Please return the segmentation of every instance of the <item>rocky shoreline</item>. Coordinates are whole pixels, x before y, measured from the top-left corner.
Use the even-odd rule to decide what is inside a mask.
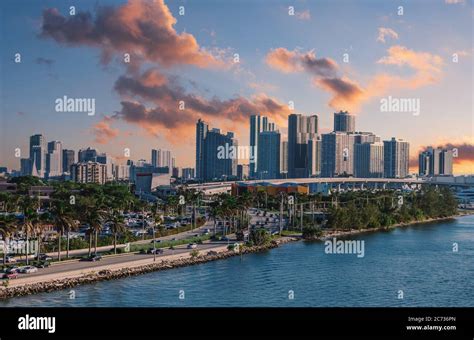
[[[236,251],[230,250],[211,255],[202,255],[192,258],[177,259],[172,261],[167,260],[137,267],[127,267],[116,270],[103,270],[78,277],[72,278],[61,279],[13,287],[5,287],[0,289],[0,299],[4,299],[47,292],[51,292],[74,287],[79,285],[112,280],[134,276],[152,272],[194,265],[241,255],[260,252],[278,247],[281,244],[298,240],[295,238],[285,238],[277,241],[273,241],[267,245],[263,246],[244,247],[241,251]]]

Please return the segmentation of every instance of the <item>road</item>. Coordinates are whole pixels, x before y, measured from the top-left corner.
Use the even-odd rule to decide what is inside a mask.
[[[133,254],[126,254],[107,256],[100,261],[92,262],[87,261],[71,260],[55,264],[47,268],[39,268],[36,273],[24,274],[19,274],[18,278],[10,281],[11,285],[17,285],[21,283],[29,283],[41,281],[45,278],[50,278],[55,275],[59,277],[67,277],[67,273],[77,273],[78,271],[91,272],[95,268],[106,269],[107,265],[112,268],[132,266],[142,264],[146,260],[150,264],[154,255],[131,253]],[[189,253],[194,249],[188,249],[186,244],[181,246],[176,246],[174,250],[164,249],[163,254],[157,254],[156,257],[157,262],[166,257],[168,259],[171,257],[176,258],[176,256],[183,255],[189,256]],[[198,247],[194,248],[203,254],[213,249],[221,249],[226,247],[227,242],[207,242],[196,246]]]

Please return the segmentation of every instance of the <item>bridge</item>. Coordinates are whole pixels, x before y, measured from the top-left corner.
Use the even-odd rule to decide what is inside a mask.
[[[424,185],[435,185],[462,188],[474,187],[474,176],[448,176],[444,177],[424,178],[421,177],[405,178],[362,178],[346,177],[324,178],[314,177],[316,178],[301,178],[279,179],[258,180],[211,182],[199,184],[191,184],[186,187],[202,191],[209,195],[228,192],[231,191],[232,184],[251,185],[257,185],[262,184],[279,186],[291,184],[296,185],[309,186],[311,192],[318,191],[333,190],[337,191],[346,190],[362,190],[369,189],[373,190],[396,189],[419,189]]]

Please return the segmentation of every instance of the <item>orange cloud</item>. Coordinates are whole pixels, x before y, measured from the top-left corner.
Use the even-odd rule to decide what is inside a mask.
[[[62,16],[56,8],[46,9],[43,13],[41,31],[41,37],[50,38],[65,45],[86,45],[98,47],[102,50],[102,61],[107,64],[115,53],[122,58],[124,53],[130,53],[132,62],[141,59],[151,62],[156,62],[166,66],[181,64],[189,64],[201,67],[222,66],[222,61],[200,47],[193,35],[186,33],[177,33],[174,26],[177,22],[163,0],[148,1],[144,0],[131,0],[127,3],[118,7],[98,7],[95,17],[89,12],[80,12],[73,16]]]
[[[119,132],[119,130],[111,127],[110,124],[112,120],[112,118],[105,116],[103,120],[99,122],[92,127],[92,132],[95,136],[95,142],[99,143],[100,144],[106,144],[112,139],[118,136]]]

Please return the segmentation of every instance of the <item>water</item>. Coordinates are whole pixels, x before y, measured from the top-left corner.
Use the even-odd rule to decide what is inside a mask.
[[[324,243],[292,242],[270,251],[222,260],[194,266],[147,274],[135,277],[75,287],[76,299],[69,299],[69,290],[16,298],[0,302],[0,306],[44,307],[49,306],[112,307],[205,306],[439,306],[474,306],[474,216],[464,216],[451,221],[425,224],[381,232],[359,235],[351,239],[365,240],[365,257],[359,258],[355,255],[329,255],[324,253]],[[459,252],[453,252],[453,242],[459,243]],[[294,300],[288,298],[290,289],[294,294]],[[403,299],[397,299],[400,289],[404,295]],[[184,299],[179,299],[180,290],[184,291]]]

